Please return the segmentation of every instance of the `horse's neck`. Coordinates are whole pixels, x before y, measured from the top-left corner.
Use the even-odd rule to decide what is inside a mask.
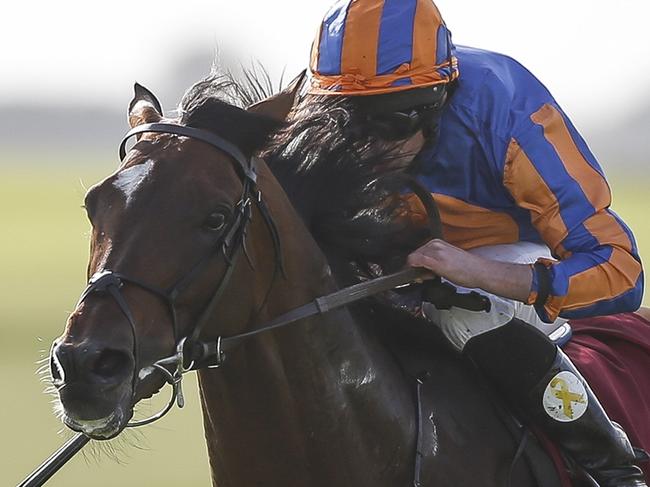
[[[345,308],[317,318],[303,320],[275,332],[261,334],[230,352],[222,369],[199,372],[207,442],[214,483],[220,487],[243,486],[359,486],[388,487],[412,485],[416,434],[412,383],[407,382],[375,335],[356,324]],[[503,485],[517,447],[480,387],[474,387],[473,374],[450,354],[436,354],[399,347],[393,351],[412,369],[433,371],[432,377],[422,387],[422,406],[426,416],[422,464],[422,485],[441,487],[466,486],[480,484],[489,487]],[[271,297],[252,327],[331,291],[335,287],[324,257],[265,166],[260,173],[260,183],[280,231],[287,278],[276,280]],[[262,301],[273,271],[272,244],[267,232],[263,238],[250,238],[249,246],[257,272],[243,278],[258,288],[255,293]],[[524,462],[519,462],[511,485],[537,486]],[[234,295],[227,299],[242,300],[241,309],[250,304],[245,297]]]
[[[349,485],[355,484],[392,485],[407,483],[412,459],[409,446],[413,438],[413,407],[410,389],[403,382],[401,373],[374,336],[366,333],[355,322],[347,310],[343,309],[318,317],[303,320],[279,331],[259,335],[231,352],[223,369],[199,373],[207,439],[213,473],[220,485]],[[276,281],[268,303],[256,319],[259,324],[333,290],[335,286],[324,257],[270,174],[264,168],[260,175],[260,183],[281,235],[286,277]],[[251,239],[252,254],[269,244]]]

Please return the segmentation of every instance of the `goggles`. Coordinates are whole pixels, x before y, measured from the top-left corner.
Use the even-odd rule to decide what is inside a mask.
[[[367,134],[387,141],[396,141],[409,138],[421,129],[425,138],[434,137],[437,131],[441,113],[439,104],[432,104],[415,107],[407,111],[397,111],[379,114],[367,115],[364,124],[364,128]]]

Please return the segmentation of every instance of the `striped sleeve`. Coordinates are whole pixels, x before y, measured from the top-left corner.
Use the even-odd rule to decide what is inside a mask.
[[[640,305],[643,292],[643,272],[634,237],[623,221],[610,209],[611,193],[601,169],[585,143],[575,129],[555,105],[545,104],[529,118],[533,122],[528,129],[511,139],[505,161],[503,182],[518,205],[530,212],[532,223],[559,261],[540,260],[541,266],[536,266],[528,303],[534,304],[541,319],[551,323],[556,317],[573,318],[603,315],[636,310]]]

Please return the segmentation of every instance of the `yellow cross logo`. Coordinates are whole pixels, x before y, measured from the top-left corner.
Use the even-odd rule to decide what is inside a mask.
[[[550,382],[550,386],[553,390],[555,397],[562,401],[563,409],[564,413],[568,418],[573,419],[574,415],[572,403],[576,403],[587,404],[583,394],[574,393],[570,391],[568,383],[563,378],[556,377]]]

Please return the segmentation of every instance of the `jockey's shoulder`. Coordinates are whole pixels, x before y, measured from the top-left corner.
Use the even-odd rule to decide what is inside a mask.
[[[459,63],[460,75],[457,91],[453,98],[453,103],[471,113],[481,124],[489,123],[492,129],[503,133],[502,135],[510,134],[528,123],[530,115],[546,103],[557,104],[548,90],[526,67],[512,57],[496,52],[465,46],[457,46],[456,53]]]

